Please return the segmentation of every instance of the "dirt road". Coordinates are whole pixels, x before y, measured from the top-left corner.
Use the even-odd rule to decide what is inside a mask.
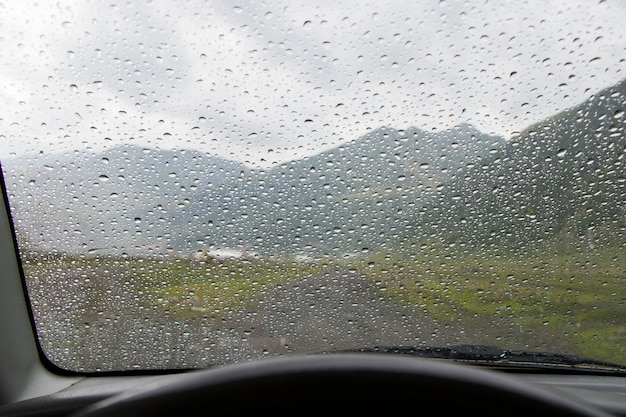
[[[99,370],[183,368],[205,367],[289,353],[307,353],[377,346],[438,346],[467,343],[511,342],[514,346],[532,339],[532,335],[505,321],[489,318],[480,322],[470,319],[454,325],[439,323],[422,311],[393,303],[375,288],[375,283],[357,271],[339,267],[330,267],[322,273],[285,282],[260,295],[257,303],[243,311],[233,311],[217,317],[201,313],[189,320],[174,319],[163,312],[163,307],[134,292],[124,291],[125,270],[91,271],[86,280],[84,272],[64,271],[63,275],[47,277],[48,283],[32,293],[38,306],[36,315],[42,343],[51,360],[61,367],[77,370]],[[104,276],[109,279],[98,293],[102,298],[98,311],[93,309],[87,295],[93,292],[94,282]]]

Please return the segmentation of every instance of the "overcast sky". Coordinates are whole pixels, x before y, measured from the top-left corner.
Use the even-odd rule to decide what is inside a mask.
[[[90,147],[93,151],[123,143],[166,148],[191,148],[256,165],[264,166],[314,153],[362,135],[379,126],[402,128],[417,126],[427,130],[444,130],[466,120],[486,132],[509,137],[531,124],[588,98],[594,93],[626,77],[626,1],[516,1],[512,2],[472,1],[390,1],[378,2],[310,1],[260,2],[140,1],[129,3],[110,1],[18,2],[0,3],[0,157],[27,152],[67,152]]]

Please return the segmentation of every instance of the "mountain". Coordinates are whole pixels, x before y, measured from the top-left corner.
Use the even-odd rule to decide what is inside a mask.
[[[583,250],[600,245],[609,245],[624,241],[624,232],[626,225],[626,122],[625,116],[626,80],[596,94],[581,104],[531,126],[491,154],[472,167],[468,167],[453,180],[430,206],[449,207],[444,221],[433,215],[415,215],[414,222],[436,227],[442,238],[447,241],[463,242],[472,247],[504,246],[514,249],[545,243],[552,244],[556,251]]]
[[[201,201],[194,200],[185,209],[192,213],[203,213],[193,224],[209,226],[198,229],[191,240],[218,246],[243,245],[265,254],[310,252],[339,255],[370,250],[399,238],[409,207],[438,185],[447,182],[455,172],[485,156],[504,142],[503,138],[484,134],[466,123],[451,129],[439,132],[427,132],[413,127],[405,130],[382,127],[357,139],[312,156],[282,164],[268,171],[239,177],[237,183],[229,184],[227,196],[219,193],[204,194]],[[216,209],[223,214],[216,217]]]
[[[437,239],[445,244],[462,243],[467,247],[504,247],[515,249],[547,242],[561,248],[570,245],[578,247],[624,241],[626,195],[624,113],[625,81],[591,96],[587,101],[532,126],[510,140],[485,134],[467,123],[442,131],[425,131],[413,126],[402,130],[385,126],[318,154],[262,170],[192,150],[152,149],[126,145],[99,152],[79,151],[57,155],[38,155],[2,161],[20,241],[34,248],[85,253],[163,254],[171,250],[190,257],[198,249],[242,248],[265,255],[302,254],[349,256],[383,248],[393,249],[404,243]]]
[[[3,168],[18,232],[24,242],[39,248],[81,253],[89,252],[108,253],[136,253],[149,248],[159,253],[167,245],[167,241],[178,233],[176,229],[177,214],[197,189],[210,190],[219,187],[249,169],[242,164],[190,150],[160,150],[127,145],[115,147],[98,153],[85,151],[48,155],[33,155],[3,160]]]
[[[341,254],[378,247],[398,235],[400,228],[388,228],[392,224],[401,224],[407,212],[406,207],[436,186],[449,180],[453,173],[472,161],[476,161],[504,142],[502,138],[486,135],[466,124],[440,132],[426,132],[413,127],[402,131],[387,127],[375,130],[357,139],[316,155],[282,164],[268,171],[255,171],[242,164],[190,150],[178,151],[120,146],[101,152],[76,152],[57,155],[38,155],[5,161],[4,166],[12,195],[11,202],[23,240],[37,247],[74,252],[120,253],[162,253],[168,250],[189,254],[201,247],[225,248],[244,247],[266,254],[308,252]]]

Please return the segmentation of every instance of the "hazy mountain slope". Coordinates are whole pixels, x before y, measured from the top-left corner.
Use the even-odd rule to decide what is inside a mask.
[[[35,247],[75,252],[97,251],[101,253],[137,252],[149,247],[159,252],[165,249],[171,236],[180,233],[175,226],[181,210],[194,192],[218,187],[247,169],[244,165],[193,151],[180,151],[145,149],[130,145],[116,147],[100,153],[80,152],[56,155],[34,155],[2,161],[10,196],[11,206],[16,219],[16,225],[22,239]]]
[[[290,253],[309,252],[339,255],[373,249],[398,239],[403,235],[409,207],[439,184],[446,183],[456,171],[468,164],[477,161],[491,150],[504,142],[502,138],[484,134],[467,124],[444,131],[429,133],[416,128],[401,130],[386,127],[377,129],[357,139],[316,155],[282,164],[269,171],[239,178],[236,183],[228,184],[229,195],[205,195],[202,203],[192,202],[188,207],[189,211],[206,214],[199,218],[198,224],[209,224],[212,234],[200,229],[193,239],[217,246],[239,244],[263,253]],[[216,222],[215,211],[217,207],[224,213]]]
[[[465,169],[439,196],[434,205],[451,207],[444,218],[426,215],[416,216],[415,222],[439,226],[439,230],[445,229],[441,236],[450,241],[468,242],[473,246],[506,245],[513,248],[550,242],[558,249],[580,248],[624,240],[626,196],[626,136],[624,111],[626,106],[626,80],[598,93],[580,105],[533,125],[475,166]]]

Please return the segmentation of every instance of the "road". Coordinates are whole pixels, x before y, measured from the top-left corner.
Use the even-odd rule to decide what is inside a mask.
[[[395,304],[382,297],[371,281],[359,273],[342,268],[332,268],[321,274],[283,284],[266,293],[256,307],[244,315],[236,317],[226,324],[241,329],[248,329],[248,342],[252,350],[267,349],[277,353],[304,352],[313,352],[348,349],[377,345],[416,345],[436,338],[438,324],[421,312]]]
[[[122,269],[115,270],[65,271],[46,277],[46,283],[30,294],[38,307],[35,316],[44,348],[53,362],[62,367],[77,370],[98,370],[182,368],[206,367],[289,353],[307,353],[377,346],[431,346],[470,343],[484,343],[523,346],[533,340],[533,335],[504,319],[488,318],[482,321],[470,320],[454,325],[439,323],[423,311],[399,305],[380,295],[372,281],[357,271],[339,267],[329,267],[324,273],[285,282],[260,295],[257,303],[244,311],[233,311],[217,318],[200,313],[190,320],[177,320],[163,313],[163,308],[124,288],[129,272]],[[88,297],[98,285],[98,307]]]

